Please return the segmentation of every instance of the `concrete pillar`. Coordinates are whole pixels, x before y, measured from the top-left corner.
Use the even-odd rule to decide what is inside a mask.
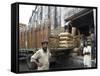
[[[76,27],[72,27],[72,32],[71,32],[74,37],[76,34]]]

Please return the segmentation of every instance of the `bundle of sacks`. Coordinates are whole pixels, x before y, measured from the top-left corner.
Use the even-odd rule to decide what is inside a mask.
[[[76,35],[77,36],[73,36],[73,39],[74,47],[80,47],[80,36]]]
[[[52,48],[58,48],[59,46],[59,36],[57,35],[51,35],[49,38],[49,47]]]
[[[64,33],[60,33],[59,36],[59,47],[64,48],[73,48],[74,46],[73,40],[73,36],[69,33],[67,32],[62,32]]]

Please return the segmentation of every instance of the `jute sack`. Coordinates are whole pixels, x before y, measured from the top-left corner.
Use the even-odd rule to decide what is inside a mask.
[[[59,44],[59,47],[64,48],[73,48],[73,44]]]
[[[74,47],[79,47],[80,45],[80,39],[73,39],[73,43]]]
[[[73,44],[73,41],[59,41],[60,44]]]
[[[60,44],[59,47],[64,48],[73,48],[73,44],[68,45],[66,44]]]
[[[59,44],[59,47],[64,48],[68,48],[69,46],[65,44]]]
[[[60,37],[59,40],[61,41],[65,40],[68,41],[72,41],[73,39],[74,38],[70,38],[66,36],[67,37]]]
[[[51,48],[55,48],[59,47],[59,38],[49,38],[49,47]]]
[[[62,37],[66,37],[73,38],[73,36],[69,33],[67,32],[63,32],[65,33],[60,33],[59,36]]]

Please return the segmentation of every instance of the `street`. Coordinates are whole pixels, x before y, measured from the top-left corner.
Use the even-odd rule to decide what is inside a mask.
[[[57,58],[54,62],[50,62],[50,70],[60,70],[67,69],[71,69],[84,68],[83,59],[83,57],[78,56],[74,57],[62,56],[61,57],[57,57]],[[30,62],[29,61],[27,65],[27,61],[20,61],[19,66],[19,71],[23,72],[26,71],[33,71],[37,69],[33,69],[31,66]],[[92,63],[92,67],[95,67],[95,63],[93,61]],[[34,66],[34,65],[33,64],[33,66]]]

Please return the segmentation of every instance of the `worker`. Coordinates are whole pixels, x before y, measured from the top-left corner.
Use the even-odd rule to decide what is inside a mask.
[[[37,51],[32,57],[31,55],[31,62],[34,62],[37,66],[38,68],[36,69],[41,70],[49,70],[49,59],[51,55],[51,54],[47,46],[48,46],[48,40],[43,40],[45,41],[41,42],[42,46],[42,48]]]
[[[89,44],[85,44],[83,51],[84,59],[84,67],[91,67],[91,46]]]

